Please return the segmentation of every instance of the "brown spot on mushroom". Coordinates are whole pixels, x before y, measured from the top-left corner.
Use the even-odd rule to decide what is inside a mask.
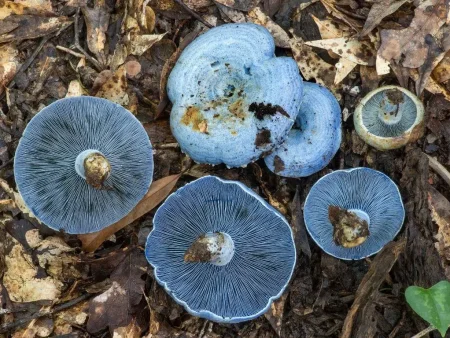
[[[208,246],[208,242],[206,239],[205,235],[201,235],[188,249],[185,253],[184,257],[184,261],[187,262],[210,262],[212,257],[211,251],[209,250]]]
[[[266,129],[261,129],[256,136],[255,143],[256,147],[262,147],[270,143],[271,143],[270,136],[271,138],[271,134],[270,130]]]
[[[285,165],[283,160],[277,155],[276,155],[273,162],[275,173],[278,173],[284,170],[285,169]]]
[[[246,116],[246,115],[243,108],[243,101],[242,99],[238,99],[233,103],[228,106],[228,110],[235,116],[238,118],[244,119]]]
[[[206,129],[207,131],[207,124],[199,108],[194,106],[188,106],[184,114],[181,119],[181,123],[182,123],[187,126],[191,125],[193,130],[201,132],[205,132]]]
[[[268,104],[262,103],[258,103],[254,102],[250,104],[249,109],[250,112],[254,112],[256,118],[260,120],[263,120],[266,115],[271,116],[273,116],[278,113],[289,118],[289,115],[281,106],[277,105]]]

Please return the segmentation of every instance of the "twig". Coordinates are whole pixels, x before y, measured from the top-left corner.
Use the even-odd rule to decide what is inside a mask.
[[[180,5],[183,9],[196,19],[202,23],[203,23],[206,27],[211,28],[215,27],[210,24],[199,15],[183,2],[183,0],[175,0],[176,3]]]
[[[18,320],[11,323],[7,323],[0,326],[0,333],[5,333],[19,326],[23,325],[32,320],[38,318],[50,315],[72,307],[77,304],[87,299],[93,295],[87,293],[83,295],[72,300],[54,307],[53,309],[41,311],[26,317]]]
[[[427,156],[429,160],[429,165],[449,186],[450,184],[450,174],[444,166],[436,159],[428,155]]]
[[[434,330],[435,330],[435,326],[434,328],[431,324],[429,327],[423,330],[417,334],[410,338],[418,338],[422,337],[428,333]]]
[[[154,149],[175,149],[179,148],[179,144],[177,143],[168,143],[164,144],[158,144],[154,146]]]
[[[75,15],[74,24],[74,35],[75,33],[74,40],[74,46],[84,55],[87,60],[91,62],[98,71],[102,71],[104,69],[103,68],[98,61],[88,54],[81,46],[79,42],[78,30],[79,26],[78,24],[79,22],[80,7],[78,7]]]
[[[68,48],[59,45],[55,48],[58,49],[74,56],[81,58],[85,58],[85,55],[80,53],[78,53]]]

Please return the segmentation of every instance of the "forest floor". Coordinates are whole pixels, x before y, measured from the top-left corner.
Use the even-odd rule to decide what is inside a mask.
[[[355,0],[131,0],[4,1],[0,2],[0,205],[2,213],[0,227],[1,318],[0,333],[17,337],[77,336],[156,337],[411,337],[428,326],[405,303],[404,290],[411,285],[429,287],[441,280],[450,280],[450,180],[437,165],[450,166],[450,74],[449,3],[445,0],[412,1],[402,0],[359,1]],[[262,160],[239,169],[195,164],[181,152],[169,126],[170,103],[165,90],[168,75],[182,49],[208,28],[226,23],[246,21],[265,25],[276,39],[276,54],[294,57],[305,80],[320,83],[331,89],[339,100],[343,113],[343,140],[339,152],[326,168],[309,177],[296,179],[281,178],[269,171]],[[142,254],[156,208],[172,190],[206,174],[243,182],[284,214],[298,235],[298,264],[288,288],[267,314],[255,320],[239,324],[218,324],[188,315],[155,281],[152,270]],[[47,228],[31,216],[15,190],[13,162],[16,147],[27,122],[43,108],[58,99],[78,95],[88,95],[106,98],[127,108],[143,123],[154,147],[155,170],[153,187],[136,210],[108,230],[89,236],[65,235]],[[399,187],[406,208],[406,219],[401,233],[377,255],[360,261],[343,261],[327,255],[307,236],[303,222],[302,207],[311,186],[321,177],[333,170],[361,166],[370,167],[387,174]],[[365,144],[355,132],[352,115],[357,104],[369,91],[386,84],[400,85],[417,94],[424,104],[426,112],[425,133],[418,141],[396,150],[381,152]]]

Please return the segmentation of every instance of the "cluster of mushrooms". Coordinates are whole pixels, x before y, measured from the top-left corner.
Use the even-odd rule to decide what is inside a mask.
[[[305,177],[322,170],[335,155],[341,143],[341,112],[338,102],[328,89],[316,84],[303,82],[295,61],[287,57],[274,57],[274,39],[264,27],[247,23],[223,25],[210,30],[193,41],[183,52],[170,75],[167,90],[172,103],[171,128],[183,151],[197,162],[238,167],[262,158],[273,173],[288,177]],[[187,184],[168,197],[154,215],[152,232],[148,236],[145,254],[154,271],[155,278],[177,302],[191,314],[219,322],[235,323],[252,319],[264,313],[283,292],[292,276],[296,261],[296,250],[291,229],[285,218],[252,190],[238,182],[207,176]],[[60,99],[45,108],[30,121],[17,148],[14,167],[17,186],[25,202],[36,217],[53,229],[78,234],[98,231],[124,217],[144,196],[152,182],[153,166],[152,146],[144,128],[134,116],[122,107],[106,100],[90,97]],[[321,178],[310,190],[304,205],[304,218],[307,230],[315,242],[328,254],[346,260],[362,259],[376,253],[400,231],[404,218],[404,208],[398,188],[391,179],[382,173],[368,168],[335,171]],[[372,92],[361,101],[354,114],[355,129],[366,142],[379,149],[394,149],[420,137],[423,115],[423,105],[413,94],[402,88],[387,85]]]

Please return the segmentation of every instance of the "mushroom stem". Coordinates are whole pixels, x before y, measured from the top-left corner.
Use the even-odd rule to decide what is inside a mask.
[[[97,189],[103,189],[103,183],[109,176],[111,172],[111,166],[109,162],[105,156],[100,152],[96,150],[89,149],[82,152],[78,155],[75,164],[75,170],[81,177],[85,179],[88,184]]]
[[[360,210],[348,210],[332,205],[328,209],[328,215],[330,221],[334,227],[333,238],[336,244],[346,248],[352,248],[362,244],[362,243],[366,241],[369,235],[369,219],[368,215]]]
[[[184,257],[184,262],[208,262],[215,265],[220,266],[228,264],[231,260],[234,254],[234,242],[228,234],[221,232],[217,232],[213,233],[206,233],[197,238],[194,242],[186,251]]]

